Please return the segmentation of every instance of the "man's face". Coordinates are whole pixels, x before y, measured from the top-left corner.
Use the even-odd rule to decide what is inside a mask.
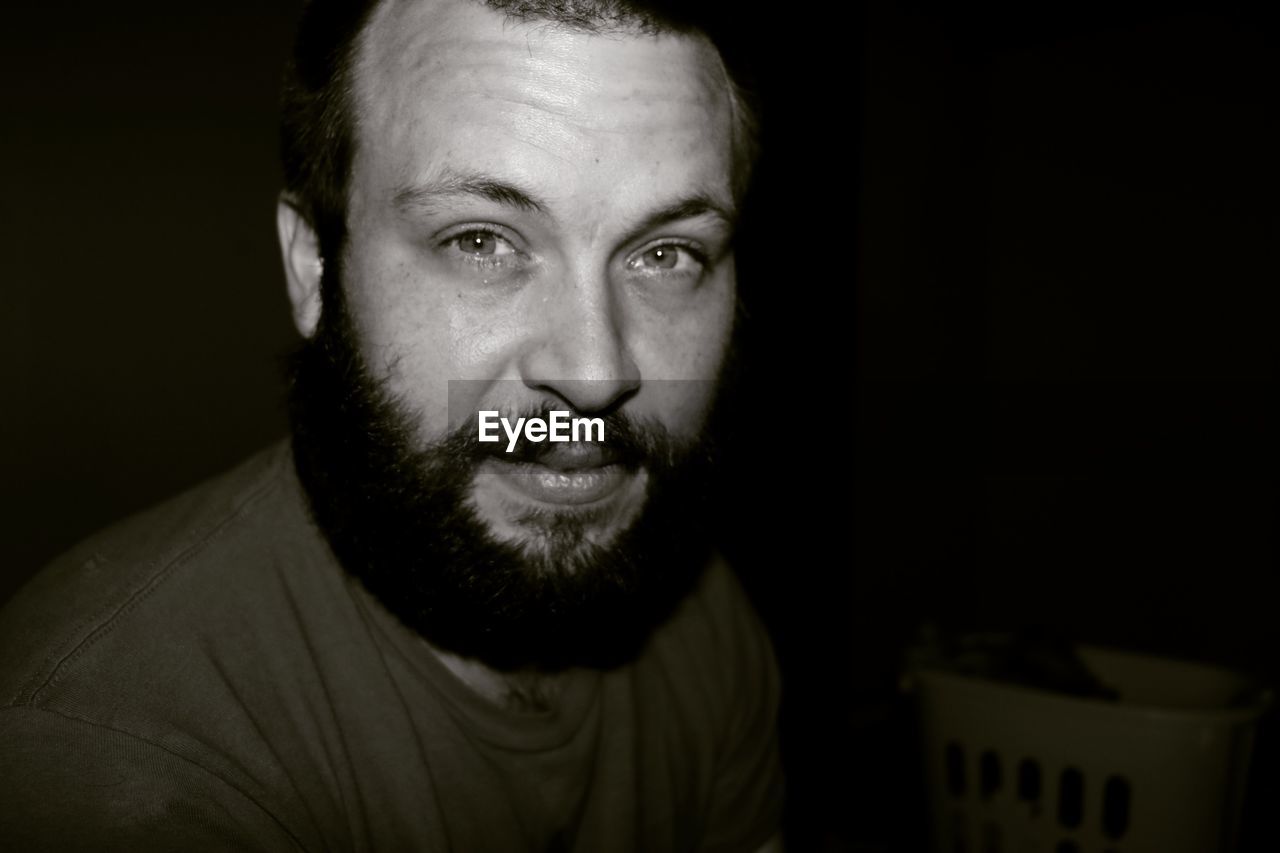
[[[324,268],[319,324],[298,353],[290,399],[295,461],[315,518],[342,565],[406,625],[437,646],[503,669],[611,665],[626,659],[686,592],[706,558],[704,488],[708,457],[705,429],[727,353],[734,311],[732,102],[716,51],[700,39],[672,36],[586,35],[545,23],[521,24],[466,0],[386,1],[369,24],[357,55],[355,143],[343,258]],[[522,443],[513,454],[476,440],[476,414],[485,409],[519,417],[559,409],[605,421],[604,443]],[[304,333],[314,321],[315,256],[295,241],[286,206],[282,226],[295,309]]]
[[[729,343],[735,298],[730,236],[733,214],[732,107],[726,77],[714,49],[702,40],[674,35],[588,35],[543,22],[517,23],[474,2],[386,2],[364,33],[356,74],[356,149],[350,185],[347,247],[342,268],[345,295],[361,358],[370,374],[413,420],[417,440],[425,447],[472,423],[482,408],[524,414],[551,407],[589,415],[616,413],[663,430],[676,443],[691,444],[704,426]],[[496,540],[535,547],[550,518],[571,516],[581,527],[581,541],[606,548],[635,523],[645,506],[650,473],[645,466],[620,466],[589,444],[546,446],[534,462],[510,462],[493,453],[473,469],[469,506]]]

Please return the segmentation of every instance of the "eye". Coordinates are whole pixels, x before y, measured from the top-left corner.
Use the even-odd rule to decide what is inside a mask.
[[[705,259],[701,252],[692,246],[667,242],[649,246],[636,253],[627,263],[628,269],[651,274],[677,273],[699,274],[705,265]]]
[[[455,246],[460,252],[478,258],[494,258],[514,254],[515,249],[510,242],[492,231],[480,230],[470,230],[450,238],[449,242]]]
[[[665,269],[672,269],[676,267],[679,259],[679,250],[673,247],[665,246],[660,246],[649,250],[642,254],[639,260],[643,266]]]
[[[482,223],[461,226],[441,235],[437,240],[434,250],[440,258],[460,273],[481,275],[486,283],[494,282],[500,277],[527,269],[531,259],[522,249],[518,237],[498,227]]]

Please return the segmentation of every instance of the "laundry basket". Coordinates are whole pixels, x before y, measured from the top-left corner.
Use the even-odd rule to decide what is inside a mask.
[[[1234,848],[1256,723],[1271,696],[1241,676],[1218,668],[1090,647],[1079,647],[1079,658],[1101,681],[1120,692],[1119,701],[1085,699],[930,669],[914,672],[936,853],[1226,853]]]

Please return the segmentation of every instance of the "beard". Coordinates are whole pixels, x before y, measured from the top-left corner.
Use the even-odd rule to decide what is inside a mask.
[[[603,415],[606,454],[632,476],[647,473],[646,502],[635,522],[608,541],[593,541],[589,531],[602,510],[585,507],[532,507],[515,521],[528,534],[517,539],[497,539],[470,500],[478,466],[487,460],[535,462],[550,447],[521,439],[510,454],[504,445],[477,442],[474,420],[432,443],[421,440],[413,411],[368,372],[340,284],[325,271],[323,312],[315,333],[292,357],[289,405],[295,466],[316,523],[341,565],[402,623],[436,647],[476,660],[500,671],[533,670],[552,672],[576,666],[610,668],[634,658],[653,629],[666,619],[690,589],[711,555],[706,530],[711,444],[707,436],[686,444],[674,441],[659,423],[636,421],[617,409]]]

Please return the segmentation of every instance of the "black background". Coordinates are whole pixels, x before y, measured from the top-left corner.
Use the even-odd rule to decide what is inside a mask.
[[[912,849],[922,822],[908,707],[896,691],[900,651],[923,619],[963,627],[1049,627],[1086,640],[1229,665],[1280,683],[1274,419],[1278,168],[1276,27],[1262,14],[1188,5],[1155,12],[1075,4],[1033,11],[879,0],[742,16],[753,44],[765,121],[764,154],[739,254],[748,315],[741,339],[747,382],[729,451],[733,465],[720,514],[728,550],[774,633],[787,684],[783,740],[791,775],[790,831],[795,849]],[[294,343],[274,236],[276,92],[298,5],[135,3],[6,11],[0,38],[0,220],[3,236],[0,599],[76,539],[226,467],[285,432],[279,361]],[[1274,716],[1263,725],[1245,827],[1248,850],[1276,849],[1277,751]]]

